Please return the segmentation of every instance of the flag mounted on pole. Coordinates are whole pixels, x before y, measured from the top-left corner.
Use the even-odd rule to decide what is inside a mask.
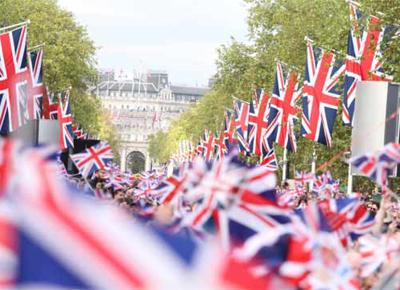
[[[263,140],[267,129],[268,111],[270,97],[262,90],[256,90],[260,93],[255,94],[256,98],[253,101],[250,106],[250,110],[248,120],[249,125],[248,126],[249,135],[248,136],[250,152],[257,155],[261,155],[263,150],[262,147],[266,144]]]
[[[283,70],[282,64],[278,63],[277,66],[276,75],[272,98],[271,99],[270,109],[268,123],[268,128],[266,137],[270,146],[275,142],[284,148],[288,149],[289,151],[296,152],[297,146],[293,128],[298,119],[297,115],[300,111],[296,106],[296,101],[299,99],[300,95],[297,90],[298,82],[298,78],[296,72],[289,72],[286,77]]]
[[[27,85],[29,77],[27,54],[27,26],[25,25],[11,31],[0,34],[0,120],[0,131],[3,135],[14,131],[24,124],[26,120],[27,92]]]
[[[313,47],[311,40],[307,39],[307,53],[305,75],[302,98],[303,102],[302,129],[301,130],[303,136],[308,139],[328,146],[332,145],[332,134],[340,99],[340,94],[337,89],[337,84],[341,75],[344,73],[344,66],[336,61],[333,53],[324,51],[318,48]]]
[[[68,91],[65,95],[65,101],[60,100],[60,102],[58,108],[58,118],[60,130],[60,148],[63,150],[69,148],[73,148],[74,146],[74,137],[72,125],[72,115],[70,107],[69,93]]]
[[[235,121],[237,136],[239,143],[239,147],[241,152],[246,154],[249,152],[248,135],[249,116],[250,104],[246,102],[239,100],[235,100],[234,103],[235,117]]]
[[[229,111],[225,111],[224,114],[224,133],[223,131],[225,147],[228,148],[229,148],[230,144],[233,144],[235,139],[234,134],[235,136],[235,122],[233,114]]]
[[[358,8],[354,2],[349,2],[350,6],[350,20],[352,23],[352,28],[348,36],[348,42],[346,62],[346,68],[344,84],[343,112],[342,119],[344,124],[351,126],[353,122],[353,116],[355,108],[355,91],[357,83],[364,80],[375,81],[391,81],[392,77],[385,75],[383,71],[380,50],[382,42],[386,29],[380,27],[380,18],[373,16],[370,17],[368,31],[360,31],[359,22],[361,14]]]
[[[39,50],[30,51],[28,61],[29,59],[29,66],[30,78],[28,78],[28,99],[27,103],[28,115],[28,119],[32,120],[35,119],[40,119],[42,115],[42,107],[43,99],[46,94],[46,88],[43,82],[43,49],[37,49]]]

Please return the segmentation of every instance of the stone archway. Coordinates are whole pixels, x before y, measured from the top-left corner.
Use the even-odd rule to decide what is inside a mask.
[[[126,158],[126,169],[130,170],[133,173],[139,173],[145,170],[146,162],[146,157],[142,152],[138,151],[133,151],[129,153]]]

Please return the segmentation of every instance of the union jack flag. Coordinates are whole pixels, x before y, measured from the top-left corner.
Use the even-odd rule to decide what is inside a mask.
[[[29,63],[30,77],[28,80],[28,117],[30,120],[35,119],[40,119],[42,115],[42,105],[43,99],[46,94],[46,88],[43,82],[43,71],[42,67],[43,63],[43,49],[38,50],[29,52]]]
[[[58,115],[58,110],[59,104],[57,103],[53,103],[52,100],[54,95],[52,93],[50,97],[47,93],[43,96],[43,118],[46,119],[56,120],[58,118],[57,113]]]
[[[8,32],[0,34],[0,44],[1,48],[0,53],[0,133],[5,134],[14,131],[25,123],[27,118],[27,87],[29,76],[27,54],[27,29],[26,25]]]
[[[163,204],[175,204],[179,198],[185,188],[185,183],[187,178],[186,175],[179,177],[172,175],[162,182],[154,191],[156,195],[160,195],[160,203]]]
[[[213,156],[214,148],[214,137],[213,133],[206,130],[204,134],[203,146],[204,150],[203,155],[206,161],[210,161]]]
[[[315,176],[312,189],[315,194],[317,194],[318,198],[321,199],[328,199],[332,197],[336,197],[339,193],[339,182],[333,179],[333,178],[330,172],[328,171],[329,172],[325,172],[319,176]]]
[[[266,136],[270,145],[274,142],[287,149],[290,151],[296,151],[296,139],[293,128],[297,120],[297,114],[301,111],[296,107],[296,103],[300,95],[297,89],[298,84],[297,81],[297,75],[294,71],[289,73],[286,79],[285,78],[282,65],[278,62],[275,81],[272,98],[271,99],[270,109],[268,121],[268,128]]]
[[[337,84],[341,75],[344,71],[344,66],[335,62],[335,57],[333,53],[329,52],[324,52],[321,50],[313,47],[312,43],[308,40],[307,47],[307,55],[305,75],[305,80],[303,88],[303,98],[302,134],[305,138],[330,146],[332,142],[332,134],[338,107],[340,94],[337,90]]]
[[[74,154],[70,155],[71,159],[84,177],[86,178],[98,170],[104,169],[107,163],[111,162],[113,158],[113,154],[110,147],[107,142],[100,142],[99,144],[92,146],[88,148],[82,153]]]
[[[313,173],[305,172],[301,171],[301,172],[296,171],[295,178],[295,183],[299,185],[303,186],[307,183],[313,180],[314,179],[314,175]]]
[[[355,92],[356,86],[359,81],[369,80],[376,81],[391,81],[392,77],[385,75],[383,71],[380,50],[380,48],[386,28],[380,28],[380,19],[374,16],[370,17],[369,27],[368,32],[364,31],[360,32],[360,28],[358,22],[361,17],[361,13],[357,7],[353,2],[350,2],[350,20],[353,25],[353,27],[348,36],[348,44],[346,62],[346,68],[344,86],[344,94],[342,120],[345,125],[352,125],[353,121],[353,116],[355,108]]]
[[[224,131],[221,131],[219,136],[214,140],[215,150],[217,159],[221,159],[225,156],[227,152],[227,148],[225,143],[224,140]]]
[[[235,127],[235,121],[233,117],[233,114],[229,111],[225,111],[224,114],[224,133],[223,131],[225,147],[229,149],[229,145],[234,143],[235,139],[234,135],[235,133],[236,128]]]
[[[374,273],[376,273],[385,263],[390,263],[398,258],[398,253],[400,249],[400,246],[394,235],[388,233],[386,234],[382,234],[378,236],[374,236],[369,234],[363,236],[358,239],[359,248],[359,252],[361,256],[361,277],[370,277]],[[389,283],[384,285],[391,285]],[[388,282],[387,280],[384,282]]]
[[[319,206],[324,214],[330,227],[331,231],[335,232],[343,245],[344,246],[348,245],[362,235],[363,235],[370,231],[375,222],[374,216],[367,209],[363,202],[357,199],[330,199],[319,202]]]
[[[379,185],[384,187],[387,183],[387,178],[389,173],[396,165],[400,163],[400,144],[396,143],[389,143],[381,150],[375,153],[369,153],[364,155],[351,158],[349,161],[360,173],[370,178],[375,181]]]
[[[73,132],[75,137],[78,139],[85,139],[85,135],[79,125],[75,124],[73,124],[72,127]]]
[[[235,121],[237,136],[239,142],[239,146],[240,150],[242,153],[246,153],[250,151],[248,141],[248,136],[249,116],[250,104],[246,102],[238,100],[234,100]]]
[[[58,117],[60,132],[60,147],[62,150],[75,147],[74,146],[74,137],[72,125],[73,120],[70,105],[69,93],[66,93],[64,102],[61,101],[58,107]]]
[[[271,171],[275,171],[278,169],[278,165],[276,155],[274,149],[271,149],[266,155],[262,156],[261,157],[260,165],[265,167],[271,170]]]
[[[270,97],[262,90],[258,90],[257,98],[257,102],[253,101],[250,105],[248,120],[248,136],[250,152],[257,155],[261,155],[263,151],[263,148],[261,148],[267,144],[264,141],[264,136],[267,130],[268,110]],[[264,151],[269,151],[269,147],[265,150]]]

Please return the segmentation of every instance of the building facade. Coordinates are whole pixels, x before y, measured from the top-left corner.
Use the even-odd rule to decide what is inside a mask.
[[[148,152],[148,137],[160,130],[167,130],[171,121],[185,111],[191,106],[197,103],[200,99],[208,90],[207,88],[175,86],[168,83],[168,74],[164,72],[150,72],[144,77],[139,77],[130,79],[119,79],[102,77],[98,86],[92,91],[101,101],[104,108],[110,111],[115,126],[120,139],[121,149],[120,155],[121,159],[121,170],[129,169],[135,171],[151,169],[151,161]]]

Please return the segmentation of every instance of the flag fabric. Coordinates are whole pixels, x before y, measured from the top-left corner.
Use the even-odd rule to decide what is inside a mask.
[[[22,27],[0,34],[0,44],[1,48],[0,53],[0,133],[5,134],[15,131],[26,122],[27,116],[27,86],[29,77],[27,51],[27,26]]]
[[[74,136],[77,139],[81,139],[79,140],[85,139],[85,134],[84,134],[82,129],[80,129],[80,126],[76,124],[73,124],[72,127],[73,132]]]
[[[29,63],[28,61],[29,67],[30,77],[28,80],[28,102],[27,106],[28,112],[28,119],[32,120],[35,119],[40,119],[42,116],[42,107],[43,99],[46,94],[46,88],[43,82],[43,49],[38,49],[40,50],[30,51],[28,57]]]
[[[46,93],[43,97],[43,105],[42,109],[43,109],[42,115],[43,119],[47,119],[56,120],[58,117],[58,108],[59,106],[60,100],[59,103],[55,103],[51,102],[53,101],[54,94],[50,94],[50,95]]]
[[[360,31],[359,22],[361,15],[360,11],[354,3],[350,1],[350,20],[353,26],[348,36],[348,41],[344,87],[343,109],[342,120],[345,125],[352,125],[355,106],[355,90],[358,82],[367,80],[374,81],[391,81],[392,77],[385,75],[383,71],[380,48],[385,32],[386,28],[380,28],[380,18],[373,16],[370,17],[368,31]]]
[[[332,174],[328,171],[320,175],[314,177],[312,191],[316,195],[318,199],[327,199],[339,197],[338,195],[340,194],[339,189],[339,182],[333,179]]]
[[[227,153],[227,149],[226,145],[224,141],[225,140],[224,135],[224,131],[221,131],[218,137],[216,137],[214,141],[215,149],[215,155],[217,159],[222,159]]]
[[[364,204],[358,199],[353,199],[344,198],[340,199],[326,199],[318,204],[325,216],[331,230],[336,233],[341,242],[345,247],[349,245],[359,237],[369,232],[374,224],[375,222],[374,215],[369,212]]]
[[[60,132],[60,146],[61,150],[63,150],[74,147],[74,135],[72,126],[73,122],[70,104],[69,92],[68,91],[65,95],[65,100],[60,102],[58,108],[58,114],[57,112],[58,117]]]
[[[113,160],[113,154],[110,147],[107,142],[102,141],[96,145],[90,147],[86,149],[83,153],[79,153],[70,155],[71,159],[79,170],[83,177],[87,178],[91,175],[97,170],[104,169],[107,164]]]
[[[305,77],[302,96],[303,102],[302,129],[301,128],[302,135],[306,138],[319,143],[331,146],[332,142],[332,134],[338,107],[340,94],[337,89],[337,84],[341,75],[344,71],[344,66],[336,62],[334,54],[330,52],[325,52],[320,49],[313,47],[312,43],[308,40],[307,47],[307,53]]]
[[[228,111],[225,111],[224,114],[224,130],[223,135],[224,133],[224,139],[225,147],[229,149],[230,145],[234,143],[235,139],[235,129],[236,131],[235,124],[235,120],[233,115],[232,112]]]
[[[295,176],[295,182],[296,184],[304,186],[307,183],[313,180],[314,178],[314,174],[312,173],[301,171],[296,171]]]
[[[368,153],[364,155],[353,157],[348,161],[356,168],[358,172],[370,178],[375,181],[378,185],[383,186],[387,185],[388,180],[387,180],[389,172],[398,164],[400,163],[400,144],[396,143],[388,143],[385,147],[378,151],[374,153]]]
[[[238,100],[234,101],[235,122],[237,137],[237,138],[239,142],[239,147],[241,152],[247,154],[250,150],[248,142],[248,136],[249,116],[250,104],[246,102]]]
[[[298,78],[296,72],[289,72],[285,80],[285,77],[282,65],[278,62],[277,67],[275,81],[270,107],[268,122],[268,128],[266,137],[271,147],[273,142],[275,142],[284,148],[294,152],[296,151],[296,139],[293,128],[297,120],[297,114],[301,111],[296,107],[296,103],[300,95],[297,89],[298,84],[297,81]]]
[[[267,143],[263,141],[267,129],[268,123],[267,124],[268,119],[269,95],[265,94],[263,90],[258,90],[259,94],[256,93],[257,97],[257,102],[253,101],[250,105],[248,120],[248,140],[250,152],[257,155],[261,155],[263,151],[263,145],[264,147]],[[269,151],[269,148],[265,148],[264,151]]]
[[[276,171],[278,168],[278,164],[276,156],[274,149],[271,149],[268,153],[268,154],[262,156],[260,163],[260,166],[263,166],[271,170],[272,171]]]
[[[214,150],[214,144],[215,142],[213,133],[207,130],[206,130],[204,134],[203,145],[204,150],[203,155],[206,161],[210,161],[213,156]]]

